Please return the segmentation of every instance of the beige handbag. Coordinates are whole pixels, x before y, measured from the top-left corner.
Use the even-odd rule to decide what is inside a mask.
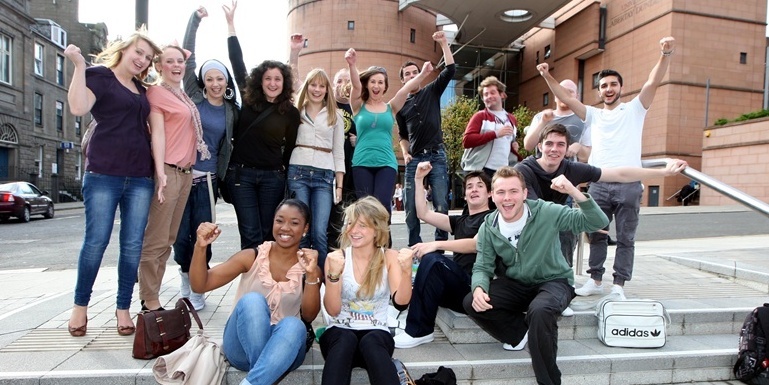
[[[159,384],[209,385],[216,385],[221,384],[227,370],[228,364],[221,350],[221,343],[213,340],[200,329],[197,334],[191,337],[186,344],[173,352],[158,358],[153,366],[153,373]]]

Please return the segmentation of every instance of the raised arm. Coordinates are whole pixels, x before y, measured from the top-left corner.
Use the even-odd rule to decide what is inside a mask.
[[[675,49],[675,39],[672,37],[664,37],[659,41],[661,52],[660,57],[650,73],[648,79],[642,88],[638,96],[639,100],[645,109],[649,108],[655,96],[657,88],[661,82],[669,66],[670,61],[670,57],[673,53]]]
[[[386,251],[386,257],[388,273],[388,278],[393,304],[397,308],[401,307],[405,309],[405,307],[410,301],[412,293],[412,284],[411,279],[413,259],[413,251],[407,248],[403,248],[397,251],[390,249]]]
[[[207,10],[201,6],[190,16],[184,38],[183,44],[183,48],[190,51],[190,55],[187,59],[183,81],[184,89],[186,94],[191,97],[198,96],[202,96],[203,91],[199,85],[196,73],[195,71],[197,67],[196,62],[195,48],[196,44],[196,34],[200,23],[203,18],[208,16]]]
[[[247,249],[239,251],[224,262],[213,267],[209,270],[207,266],[206,257],[207,246],[213,243],[221,233],[221,229],[217,225],[207,222],[202,222],[197,229],[197,238],[194,247],[189,272],[190,285],[193,291],[201,293],[207,292],[220,287],[230,282],[242,273],[248,271],[255,258],[255,253],[253,249]],[[259,250],[263,250],[262,245]]]
[[[301,87],[303,82],[299,76],[298,65],[298,60],[299,54],[302,49],[304,45],[304,39],[302,33],[295,33],[290,36],[290,49],[289,64],[294,81],[294,87],[295,93],[298,93]]]
[[[537,69],[545,80],[549,88],[557,98],[567,105],[580,119],[585,120],[586,116],[586,107],[574,96],[565,88],[559,84],[559,82],[555,80],[549,72],[549,67],[548,63],[542,63],[536,66]]]
[[[350,105],[354,115],[357,113],[362,104],[361,96],[362,86],[359,73],[357,69],[357,56],[356,52],[352,47],[345,52],[345,60],[348,64],[352,87],[350,95]]]
[[[68,92],[68,101],[71,113],[76,116],[85,116],[91,109],[95,102],[96,98],[92,91],[86,85],[85,72],[87,65],[79,47],[69,44],[63,53],[75,66],[72,78]]]
[[[448,66],[453,65],[455,62],[453,55],[451,51],[444,31],[438,31],[433,33],[432,37],[434,41],[438,42],[441,48],[443,54],[445,65]]]
[[[442,230],[449,232],[451,231],[449,216],[445,214],[433,211],[428,208],[424,198],[425,194],[424,187],[424,178],[431,172],[432,168],[430,161],[419,162],[416,169],[414,182],[415,190],[414,194],[416,210],[418,218],[423,220],[427,223]]]
[[[396,114],[403,106],[409,94],[419,89],[420,85],[429,75],[433,69],[432,63],[428,61],[423,64],[422,69],[419,74],[410,80],[401,87],[393,98],[389,101],[393,114]]]
[[[234,22],[235,11],[237,7],[237,0],[232,0],[231,6],[223,5],[222,7],[224,11],[228,27],[228,53],[235,81],[241,93],[244,92],[246,82],[246,78],[248,73],[244,62],[242,50],[237,37]]]
[[[688,165],[686,161],[675,159],[668,159],[666,167],[655,169],[651,168],[631,167],[602,168],[599,181],[604,182],[612,182],[627,183],[639,181],[646,179],[658,177],[667,177],[676,175],[685,169]]]
[[[554,118],[553,109],[546,109],[534,116],[529,126],[524,129],[525,135],[523,142],[525,149],[530,152],[534,150],[539,142],[539,138],[545,126]]]

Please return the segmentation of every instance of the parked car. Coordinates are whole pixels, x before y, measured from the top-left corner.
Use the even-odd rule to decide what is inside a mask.
[[[22,222],[29,222],[30,216],[40,214],[47,218],[54,218],[54,203],[47,195],[48,191],[42,191],[32,184],[27,182],[9,182],[0,184],[0,221],[7,221],[11,216],[16,217]]]

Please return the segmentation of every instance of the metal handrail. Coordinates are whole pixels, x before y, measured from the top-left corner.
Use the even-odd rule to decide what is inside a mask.
[[[768,217],[769,217],[769,204],[758,199],[742,191],[690,167],[686,167],[681,174],[730,198]],[[665,167],[667,163],[667,159],[650,159],[648,160],[643,160],[641,165],[645,168]]]
[[[769,204],[758,199],[744,192],[688,166],[680,172],[681,174],[730,198],[768,217],[769,217]],[[576,256],[574,263],[575,269],[577,275],[582,275],[582,269],[584,246],[584,233],[579,233]],[[649,168],[665,167],[667,164],[667,159],[666,158],[654,159],[642,160],[642,167]]]

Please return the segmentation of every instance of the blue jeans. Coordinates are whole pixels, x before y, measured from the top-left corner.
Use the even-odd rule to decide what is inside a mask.
[[[416,168],[419,162],[426,161],[431,161],[432,169],[426,178],[428,185],[432,186],[432,203],[436,212],[448,214],[448,205],[447,201],[449,186],[449,180],[446,156],[445,151],[441,149],[435,152],[425,153],[419,153],[412,155],[412,160],[406,166],[405,172],[404,193],[404,200],[406,215],[406,222],[409,236],[408,243],[409,246],[422,242],[420,234],[420,221],[417,215],[415,205],[415,184],[414,186]],[[448,236],[447,232],[436,228],[435,233],[435,240],[447,240]]]
[[[265,297],[258,293],[251,292],[244,295],[237,303],[225,326],[222,350],[230,364],[237,369],[248,372],[241,385],[261,384],[270,385],[275,383],[282,375],[295,369],[301,365],[305,358],[306,340],[306,329],[303,322],[297,317],[287,316],[274,325],[270,324],[270,310]]]
[[[272,227],[275,211],[279,203],[285,198],[285,174],[279,170],[261,170],[230,164],[227,174],[226,179],[236,213],[241,240],[241,249],[256,247],[265,241],[273,239],[272,232]]]
[[[409,306],[405,331],[409,335],[413,337],[422,337],[434,332],[438,307],[444,307],[460,313],[465,313],[463,306],[463,299],[470,291],[471,277],[454,261],[436,252],[426,254],[422,257],[416,275],[413,287],[413,292]]]
[[[175,243],[173,244],[174,256],[174,260],[180,265],[182,272],[189,272],[189,269],[197,235],[196,234],[198,227],[202,222],[212,222],[211,207],[207,182],[205,180],[192,185],[189,196],[181,221]],[[211,178],[215,201],[217,196],[217,179],[215,175]],[[206,259],[209,263],[212,255],[211,245],[207,247]]]
[[[318,265],[323,269],[328,250],[327,229],[333,203],[333,184],[335,172],[331,170],[327,170],[306,166],[289,165],[287,180],[289,195],[307,204],[311,210],[311,221],[309,232],[302,240],[300,246],[304,248],[311,247],[318,251]]]
[[[120,207],[120,222],[118,274],[117,309],[129,309],[136,280],[143,242],[144,231],[147,224],[150,206],[154,192],[154,180],[150,177],[122,177],[86,172],[83,179],[83,192],[85,212],[85,231],[83,244],[78,259],[78,271],[74,303],[79,306],[88,306],[91,296],[92,290],[105,250],[109,243],[113,227],[116,209]]]
[[[589,193],[598,205],[610,220],[616,219],[617,244],[615,254],[613,280],[614,284],[624,285],[625,281],[631,280],[634,261],[634,246],[636,230],[639,222],[640,202],[643,190],[640,182],[624,183],[595,182],[590,184]],[[601,233],[595,232],[590,234],[590,246],[589,267],[587,271],[593,280],[601,280],[605,270],[603,266],[607,257],[608,235]],[[605,230],[609,229],[608,224]]]

